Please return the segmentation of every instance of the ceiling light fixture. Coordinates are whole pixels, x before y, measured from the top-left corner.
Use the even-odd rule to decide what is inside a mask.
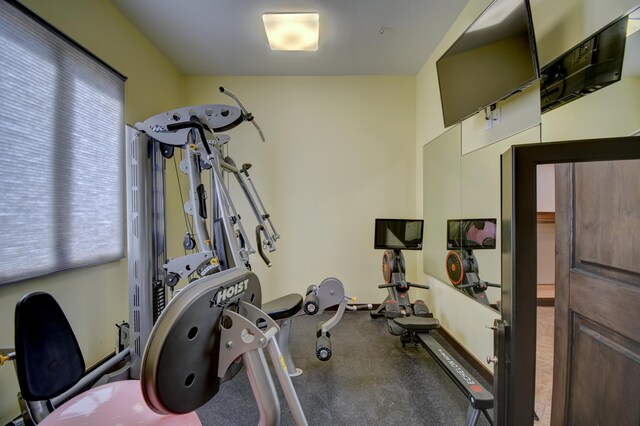
[[[319,31],[319,13],[264,13],[262,17],[270,47],[273,50],[306,51],[314,51],[318,50]]]
[[[640,18],[639,16],[633,17],[630,15],[628,19],[626,36],[628,37],[640,30]]]

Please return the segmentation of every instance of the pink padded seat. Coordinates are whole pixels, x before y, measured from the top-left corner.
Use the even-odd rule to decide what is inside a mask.
[[[63,425],[68,426],[90,425],[95,426],[130,425],[154,425],[169,426],[173,425],[188,426],[201,426],[201,422],[195,412],[179,415],[161,415],[154,412],[147,406],[143,397],[140,382],[136,380],[126,380],[106,384],[89,390],[71,399],[55,410],[42,421],[39,426]]]

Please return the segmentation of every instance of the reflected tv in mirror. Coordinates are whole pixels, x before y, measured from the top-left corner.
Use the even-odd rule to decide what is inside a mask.
[[[497,221],[494,217],[489,219],[453,219],[447,220],[447,250],[453,250],[491,249],[496,249],[496,225]]]
[[[375,219],[375,225],[374,248],[379,249],[406,250],[421,250],[423,237],[423,220],[415,219]]]
[[[629,16],[624,16],[598,32],[541,69],[541,112],[544,113],[601,89],[620,80],[622,77]]]
[[[540,74],[534,32],[528,0],[495,0],[487,8],[438,60],[436,64],[445,128],[470,117],[481,110],[519,91],[537,79]]]

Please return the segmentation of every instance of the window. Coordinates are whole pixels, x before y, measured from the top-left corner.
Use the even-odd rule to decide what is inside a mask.
[[[13,0],[0,0],[0,128],[0,185],[0,285],[64,270],[103,263],[124,257],[124,85],[126,78]]]

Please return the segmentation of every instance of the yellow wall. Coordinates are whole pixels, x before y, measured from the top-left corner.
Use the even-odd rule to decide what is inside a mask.
[[[262,144],[249,124],[231,131],[230,155],[239,163],[253,162],[252,175],[282,237],[275,253],[270,254],[275,266],[268,270],[255,255],[253,264],[262,281],[266,300],[290,292],[298,292],[330,275],[342,279],[349,294],[365,302],[379,303],[385,294],[375,287],[380,281],[381,252],[372,248],[374,217],[422,217],[422,146],[444,131],[435,66],[435,61],[491,1],[471,0],[416,76],[279,77],[185,77],[106,0],[23,0],[26,5],[129,77],[126,95],[126,121],[131,124],[174,107],[189,104],[231,102],[216,90],[222,84],[236,92],[257,118],[269,142]],[[53,294],[61,304],[77,334],[88,364],[94,363],[112,350],[115,331],[113,324],[128,317],[126,260],[0,287],[0,315],[6,326],[0,330],[0,346],[13,344],[13,311],[16,300],[29,291],[44,290]],[[561,7],[554,0],[532,0],[541,50],[542,65],[629,8],[633,0],[571,0],[571,7]],[[419,253],[406,253],[410,280],[430,283],[433,289],[422,294],[446,329],[479,360],[492,352],[492,334],[485,327],[498,315],[461,294],[449,285],[423,274]],[[15,396],[17,385],[12,367],[0,368],[0,422],[8,421],[18,412]],[[171,183],[169,203],[179,205],[175,185]],[[182,216],[181,211],[171,211],[169,221]],[[244,218],[251,218],[244,205],[238,203]],[[252,235],[253,222],[247,219],[246,230]],[[182,231],[177,227],[169,232],[179,237]]]
[[[264,301],[291,292],[302,292],[310,285],[332,276],[342,280],[347,294],[365,302],[381,303],[386,293],[376,287],[382,283],[381,265],[382,251],[373,249],[374,218],[379,217],[415,217],[415,171],[412,157],[415,138],[415,76],[343,76],[339,77],[186,77],[185,94],[188,104],[229,103],[230,99],[219,93],[218,87],[222,85],[236,93],[261,125],[268,142],[262,143],[251,125],[246,124],[230,131],[229,153],[237,164],[252,163],[251,174],[282,238],[277,243],[277,251],[268,255],[274,264],[268,270],[257,255],[251,262],[262,282]],[[238,201],[245,228],[252,239],[255,222],[250,211]],[[412,254],[406,257],[410,265],[418,261]]]
[[[23,0],[25,5],[86,47],[129,78],[126,87],[126,120],[130,123],[141,120],[181,103],[182,78],[173,65],[107,1],[47,0]],[[87,364],[91,365],[114,350],[116,324],[128,318],[127,261],[123,260],[89,268],[60,273],[46,277],[0,287],[0,319],[4,325],[0,330],[0,346],[13,346],[13,318],[15,302],[24,294],[37,290],[49,292],[58,300],[66,314],[77,336]],[[6,364],[0,371],[0,423],[5,423],[19,413],[16,396],[18,388],[12,364]]]

